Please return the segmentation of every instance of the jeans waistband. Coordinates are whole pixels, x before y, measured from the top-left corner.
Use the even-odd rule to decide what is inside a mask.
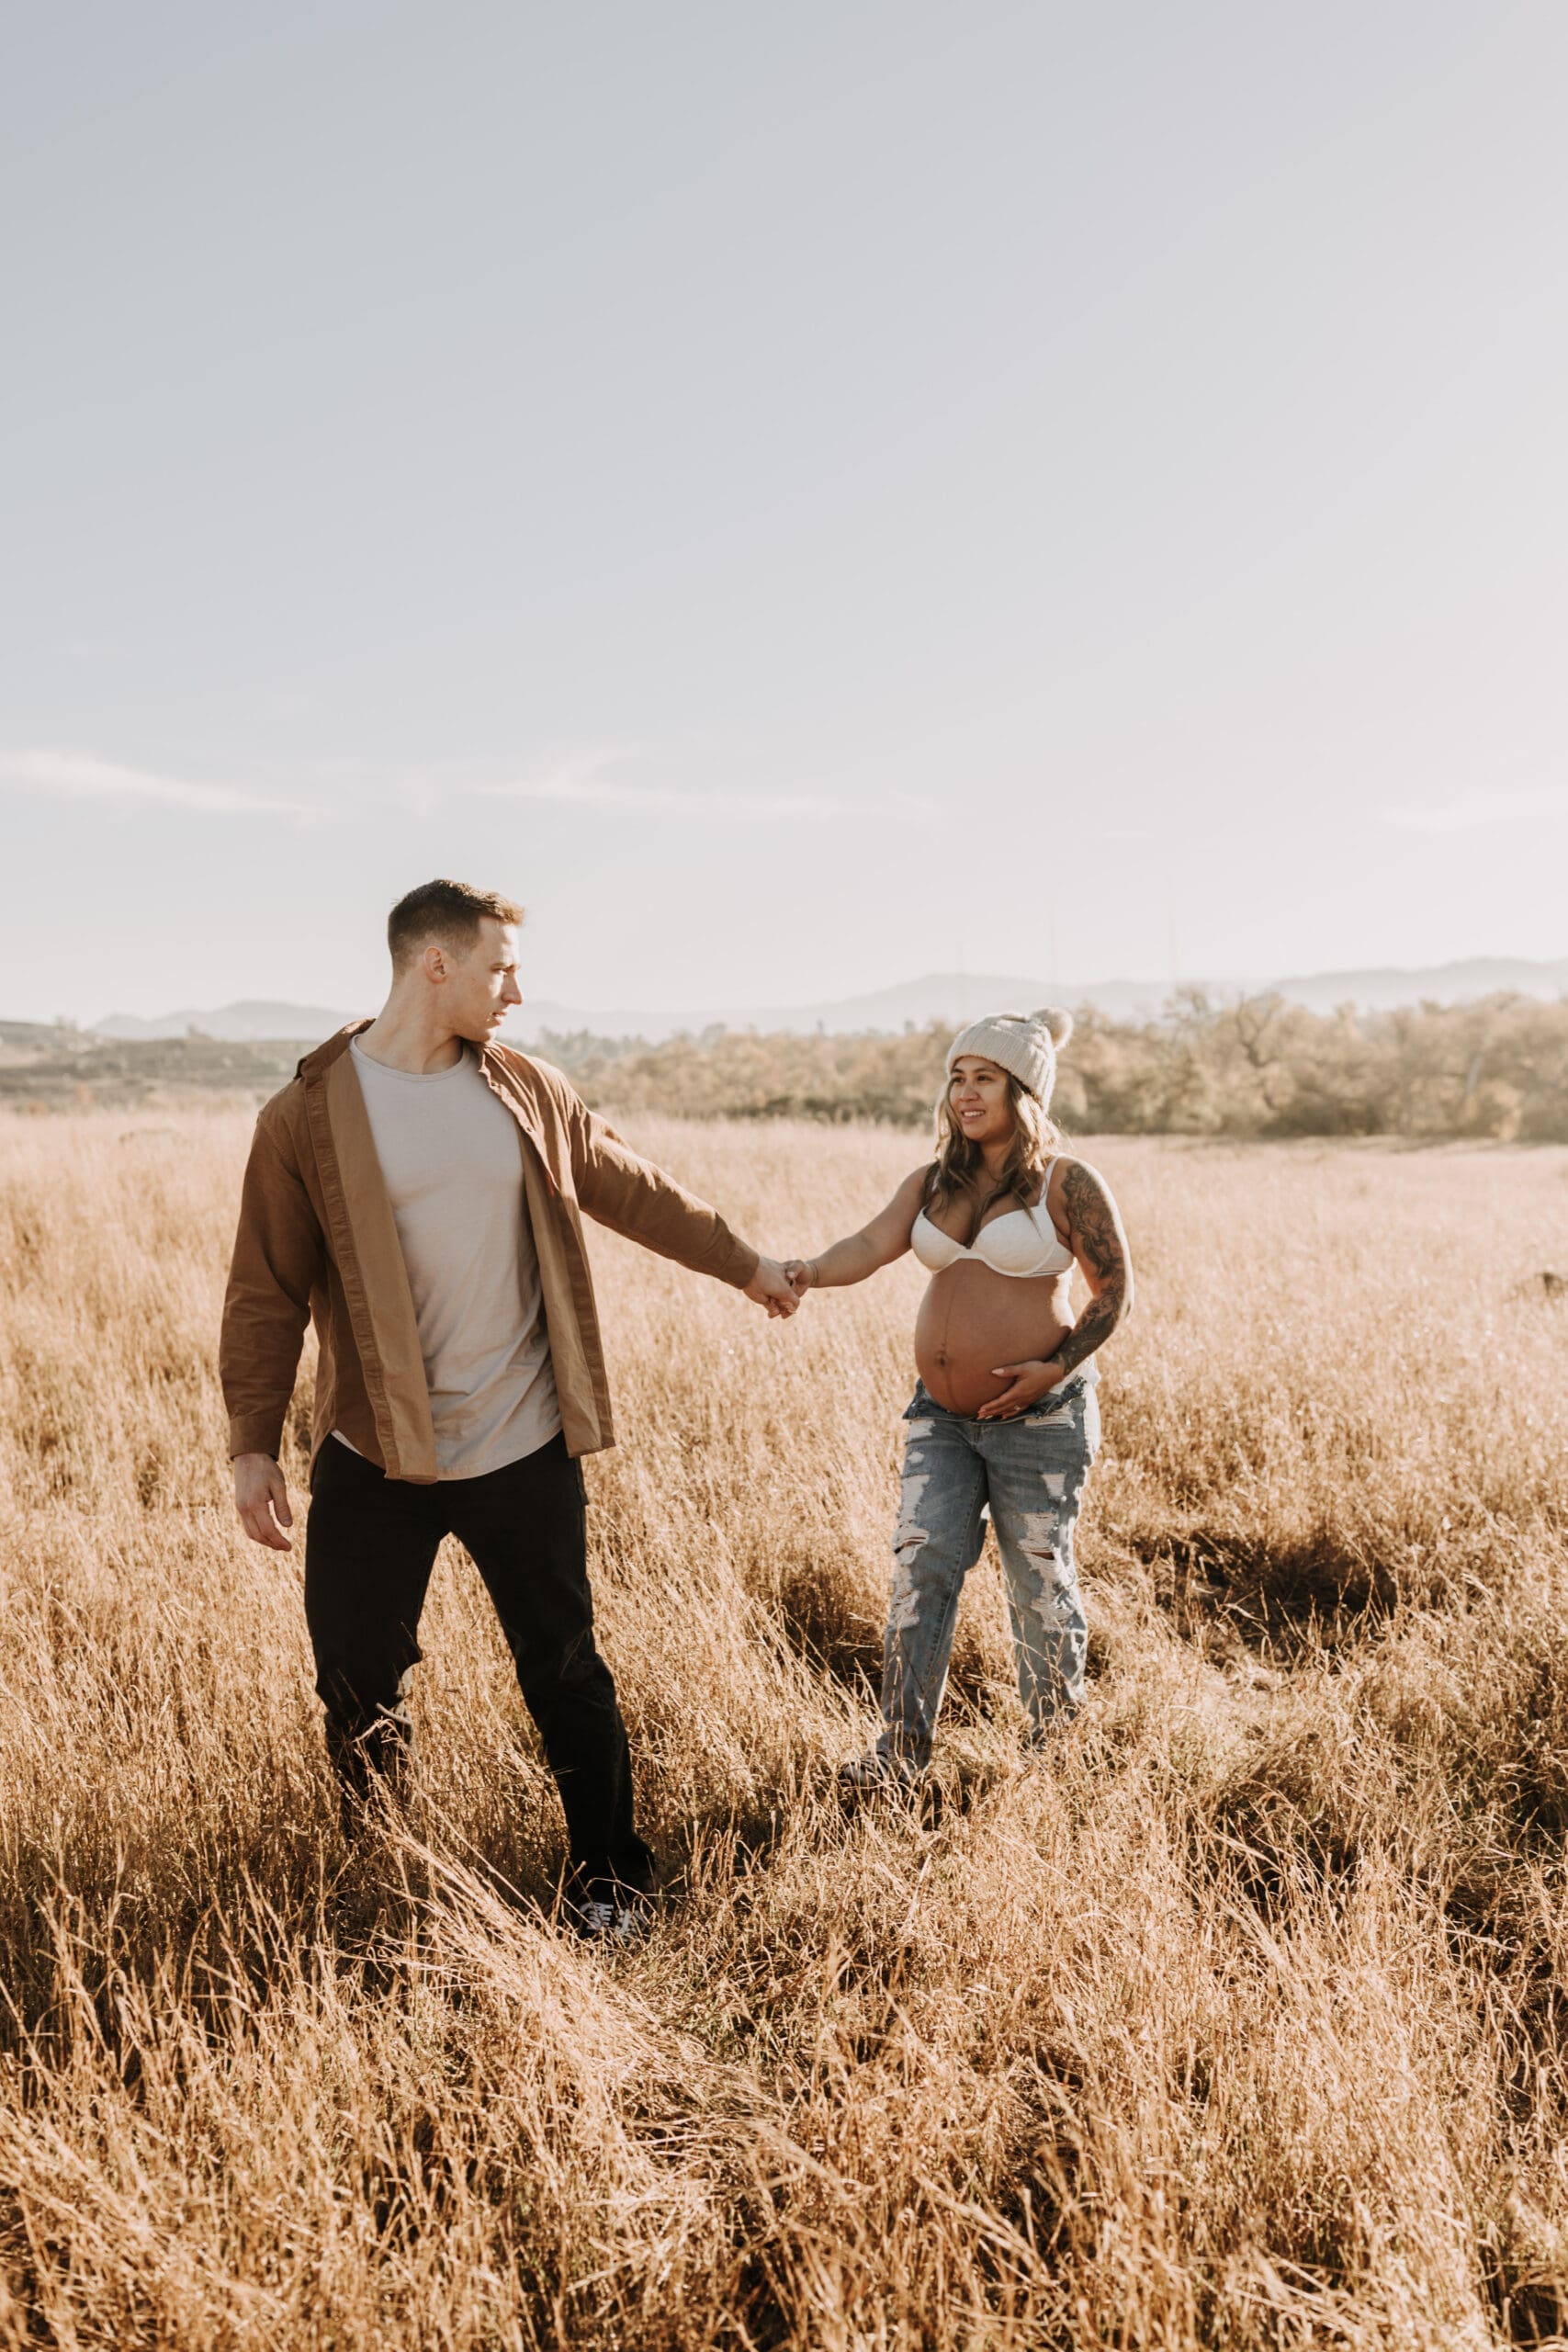
[[[1073,1398],[1083,1396],[1094,1384],[1096,1376],[1087,1365],[1076,1370],[1028,1408],[1031,1416],[1052,1412]],[[979,1416],[962,1414],[942,1406],[931,1396],[923,1381],[918,1378],[915,1394],[906,1416],[916,1413],[962,1420],[977,1420]]]

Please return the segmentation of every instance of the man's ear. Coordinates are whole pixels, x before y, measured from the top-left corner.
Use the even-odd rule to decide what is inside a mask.
[[[426,945],[422,957],[422,961],[427,979],[434,984],[440,984],[448,975],[448,965],[446,952],[440,944],[433,942]]]

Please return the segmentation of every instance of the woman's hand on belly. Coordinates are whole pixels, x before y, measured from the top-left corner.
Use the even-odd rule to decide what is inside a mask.
[[[991,1416],[1018,1385],[1021,1366],[1041,1374],[1071,1323],[1066,1277],[1038,1280],[1005,1277],[976,1264],[964,1264],[935,1275],[922,1301],[916,1329],[916,1358],[920,1376],[934,1398],[947,1409],[968,1417]],[[1059,1365],[1041,1379],[1040,1395],[1065,1376]],[[1022,1409],[1016,1399],[1006,1409]]]
[[[979,1407],[976,1419],[1015,1418],[1062,1383],[1066,1374],[1061,1363],[1054,1359],[1047,1361],[1033,1360],[993,1368],[995,1377],[1010,1379],[1010,1385],[991,1400]]]

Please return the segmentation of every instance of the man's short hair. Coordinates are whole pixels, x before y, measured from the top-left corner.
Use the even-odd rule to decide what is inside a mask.
[[[403,967],[432,940],[465,953],[476,944],[482,921],[489,917],[505,924],[518,924],[524,920],[524,908],[500,893],[483,891],[450,879],[436,879],[409,891],[391,910],[388,923],[388,942],[394,967]]]

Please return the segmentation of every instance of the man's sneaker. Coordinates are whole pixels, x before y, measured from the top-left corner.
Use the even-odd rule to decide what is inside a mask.
[[[926,1780],[926,1769],[907,1758],[886,1756],[875,1748],[839,1767],[837,1784],[845,1793],[859,1794],[883,1790],[915,1792]]]
[[[604,1940],[613,1934],[615,1917],[615,1905],[605,1900],[585,1898],[575,1903],[569,1908],[568,1919],[575,1933],[584,1940]]]
[[[624,1893],[614,1898],[583,1896],[573,1901],[568,1907],[566,1917],[574,1932],[582,1939],[627,1947],[641,1940],[649,1928],[650,1916],[647,1899]]]

